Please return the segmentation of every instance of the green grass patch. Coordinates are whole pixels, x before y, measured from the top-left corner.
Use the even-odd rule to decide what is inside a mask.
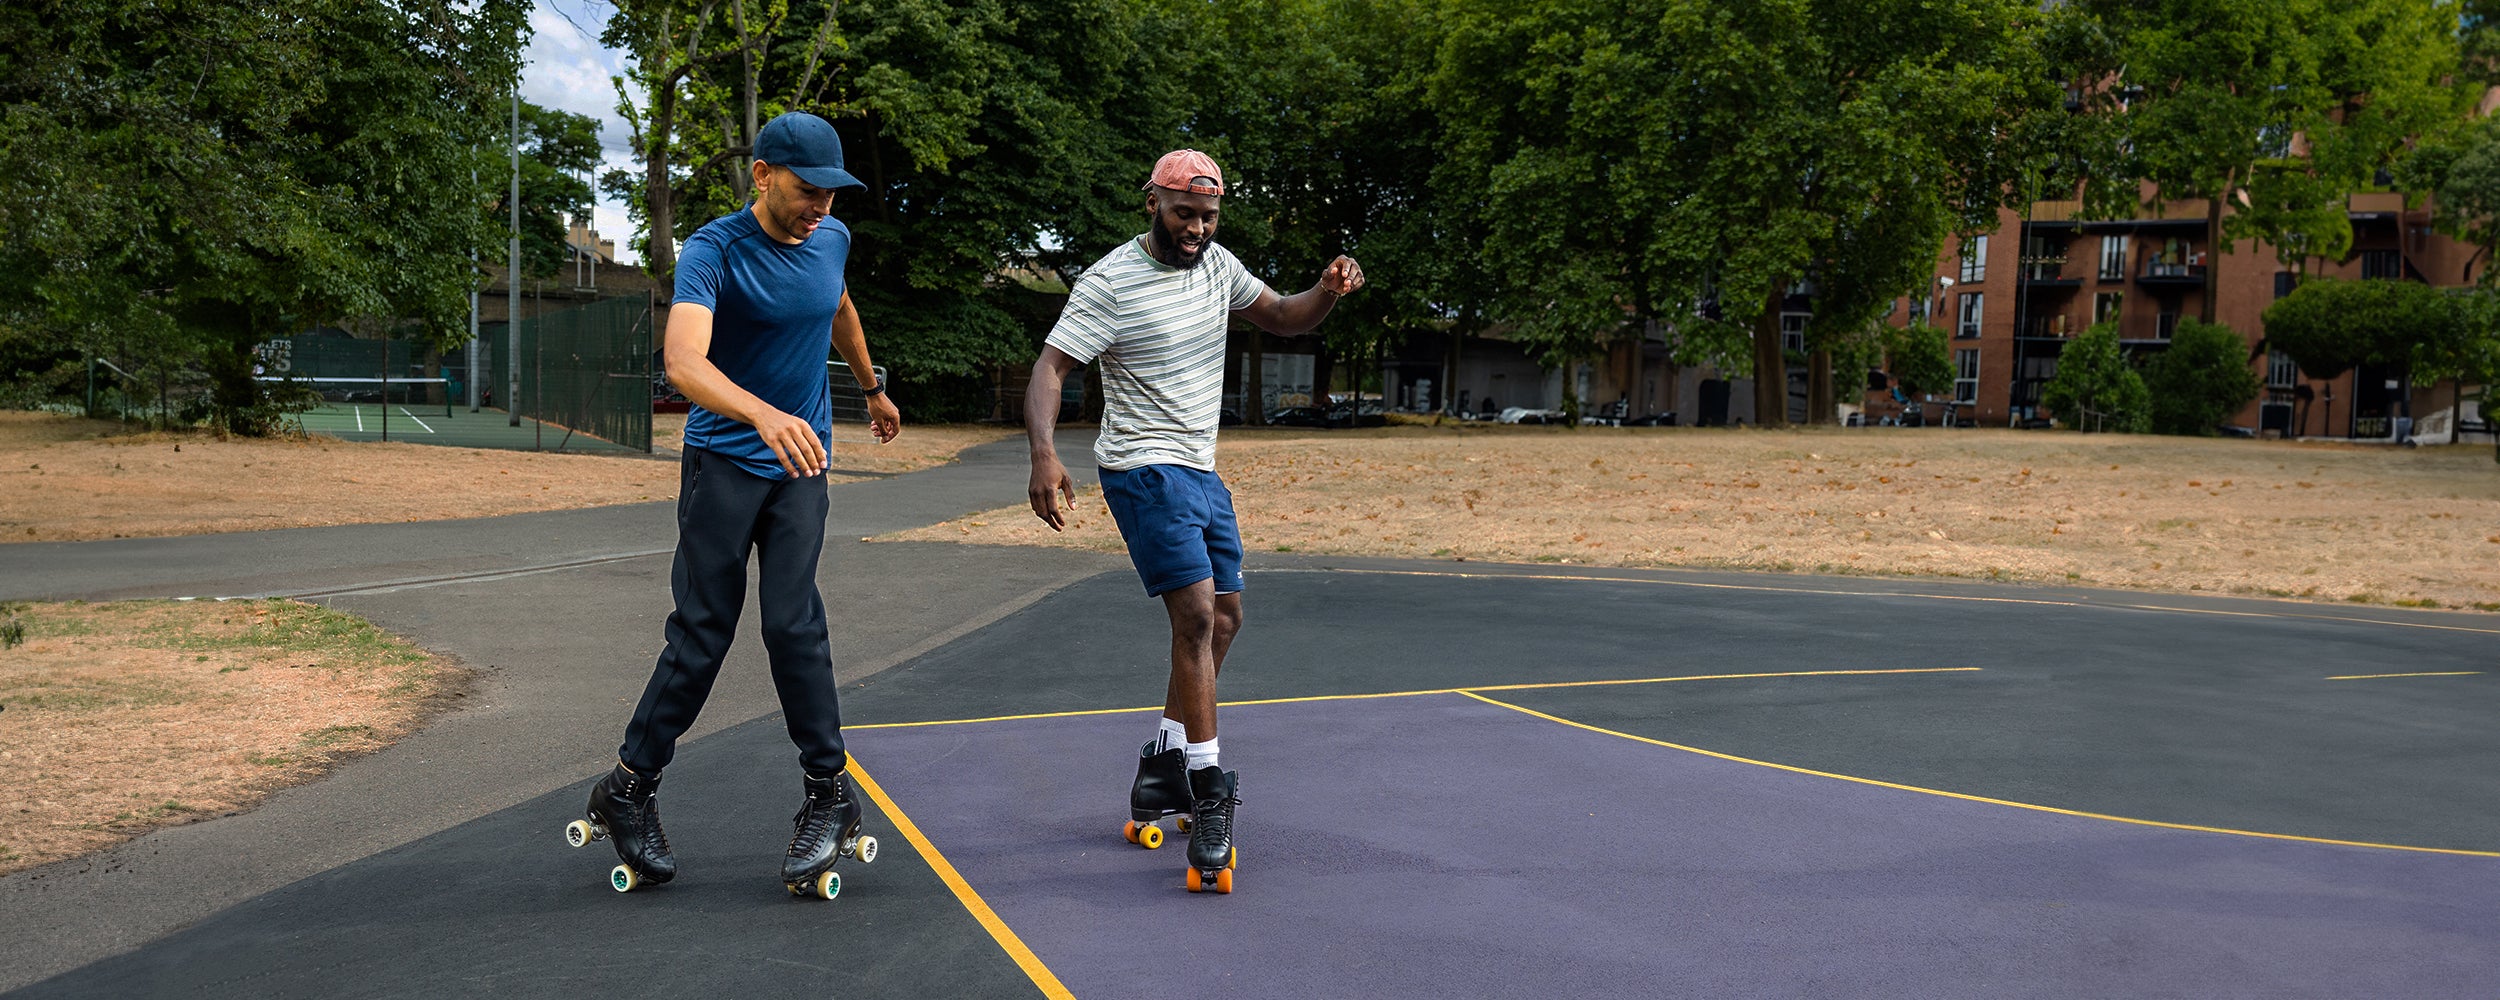
[[[301,740],[302,745],[311,749],[321,749],[331,747],[358,737],[372,736],[376,731],[373,727],[364,725],[344,725],[327,727],[307,734]]]
[[[2416,599],[2401,599],[2390,602],[2395,606],[2410,608],[2430,608],[2434,609],[2442,607],[2441,603],[2434,599],[2424,598]]]

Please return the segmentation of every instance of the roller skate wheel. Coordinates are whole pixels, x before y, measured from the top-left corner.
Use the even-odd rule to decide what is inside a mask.
[[[1185,886],[1189,892],[1196,893],[1203,891],[1205,887],[1201,872],[1193,867],[1186,870],[1185,875]]]
[[[1228,848],[1230,852],[1226,862],[1225,869],[1229,871],[1237,867],[1238,857],[1238,849],[1236,845]]]
[[[878,850],[878,841],[872,836],[865,836],[857,840],[852,851],[852,856],[862,864],[870,864],[875,860]]]
[[[565,829],[566,843],[575,848],[581,848],[598,839],[599,831],[586,820],[577,820],[568,824]]]
[[[1193,824],[1188,814],[1182,814],[1178,817],[1177,824],[1177,828],[1178,832],[1185,833],[1189,832]]]
[[[1233,878],[1234,870],[1228,867],[1217,872],[1214,884],[1215,891],[1222,894],[1230,894],[1233,890]]]
[[[628,866],[621,864],[612,869],[610,877],[610,885],[617,893],[630,892],[640,884],[640,877]]]
[[[1160,827],[1151,824],[1138,828],[1136,837],[1139,844],[1148,849],[1157,849],[1164,843],[1164,834]]]
[[[838,896],[841,890],[841,877],[836,871],[828,870],[818,875],[809,885],[811,894],[821,899],[832,900]]]

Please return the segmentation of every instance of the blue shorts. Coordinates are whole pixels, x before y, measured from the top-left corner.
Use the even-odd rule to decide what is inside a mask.
[[[1217,594],[1243,591],[1242,549],[1230,492],[1216,474],[1180,465],[1160,464],[1125,470],[1098,469],[1105,502],[1112,514],[1149,596],[1159,596],[1212,578]]]

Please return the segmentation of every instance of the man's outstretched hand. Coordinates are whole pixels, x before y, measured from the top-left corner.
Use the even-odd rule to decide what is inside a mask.
[[[1349,294],[1363,287],[1366,282],[1359,264],[1350,257],[1341,255],[1334,259],[1324,270],[1320,280],[1321,286],[1333,294],[1340,296]]]

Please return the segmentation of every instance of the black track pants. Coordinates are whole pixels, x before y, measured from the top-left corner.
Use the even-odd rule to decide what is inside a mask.
[[[761,629],[776,690],[803,768],[811,774],[830,775],[846,767],[824,607],[816,580],[829,502],[824,476],[766,480],[718,453],[687,446],[683,456],[678,514],[680,537],[671,578],[675,609],[666,623],[666,644],[627,730],[618,758],[638,773],[657,773],[671,761],[677,739],[693,724],[709,693],[732,641],[744,604],[749,549],[757,553]]]

